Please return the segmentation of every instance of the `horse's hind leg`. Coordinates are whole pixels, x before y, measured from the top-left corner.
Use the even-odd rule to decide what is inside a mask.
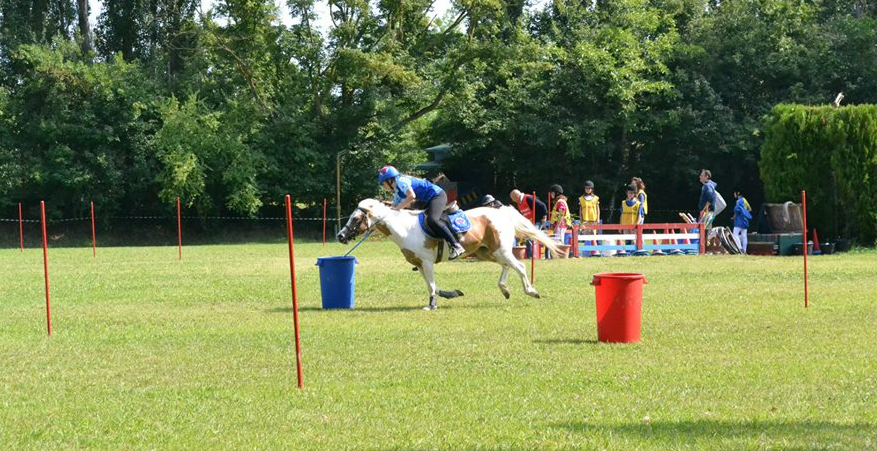
[[[538,291],[532,286],[526,274],[526,269],[525,265],[515,258],[510,249],[499,249],[496,253],[498,263],[503,264],[503,272],[500,279],[500,289],[503,290],[503,288],[509,267],[516,271],[520,277],[526,294],[535,298],[540,298]]]

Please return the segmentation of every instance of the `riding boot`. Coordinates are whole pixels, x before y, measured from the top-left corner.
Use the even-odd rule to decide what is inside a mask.
[[[464,254],[465,254],[465,250],[461,244],[457,243],[448,243],[450,248],[449,255],[449,260],[453,260]]]

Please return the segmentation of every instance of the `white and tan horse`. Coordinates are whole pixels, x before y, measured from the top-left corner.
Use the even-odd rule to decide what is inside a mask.
[[[423,232],[418,219],[420,211],[406,210],[395,210],[375,199],[364,199],[358,206],[336,237],[344,245],[359,235],[373,229],[385,235],[399,247],[406,260],[420,271],[429,289],[429,305],[423,309],[431,310],[436,308],[436,295],[452,298],[463,294],[458,291],[446,291],[438,290],[435,282],[434,265],[447,260],[447,249],[443,242],[429,237]],[[500,290],[507,300],[511,296],[506,283],[509,269],[513,269],[520,276],[525,293],[539,299],[539,294],[528,279],[525,266],[513,256],[512,249],[515,237],[534,239],[547,247],[557,255],[566,255],[560,252],[555,241],[539,230],[515,209],[509,206],[500,208],[483,207],[465,211],[472,225],[460,241],[468,254],[475,254],[480,260],[494,261],[503,267],[498,284]]]

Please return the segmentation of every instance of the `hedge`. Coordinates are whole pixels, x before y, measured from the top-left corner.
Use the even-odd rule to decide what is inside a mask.
[[[764,184],[766,199],[771,202],[799,201],[802,188],[807,191],[808,227],[819,231],[823,240],[838,236],[854,238],[861,244],[872,245],[877,239],[877,168],[877,105],[861,105],[836,108],[829,106],[819,107],[781,104],[774,107],[765,120],[765,139],[759,164],[761,177]]]

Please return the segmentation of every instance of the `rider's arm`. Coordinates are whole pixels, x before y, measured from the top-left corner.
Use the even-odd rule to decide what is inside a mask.
[[[406,197],[393,207],[395,209],[400,210],[405,208],[412,204],[416,199],[416,195],[412,188],[408,188],[406,192]]]

